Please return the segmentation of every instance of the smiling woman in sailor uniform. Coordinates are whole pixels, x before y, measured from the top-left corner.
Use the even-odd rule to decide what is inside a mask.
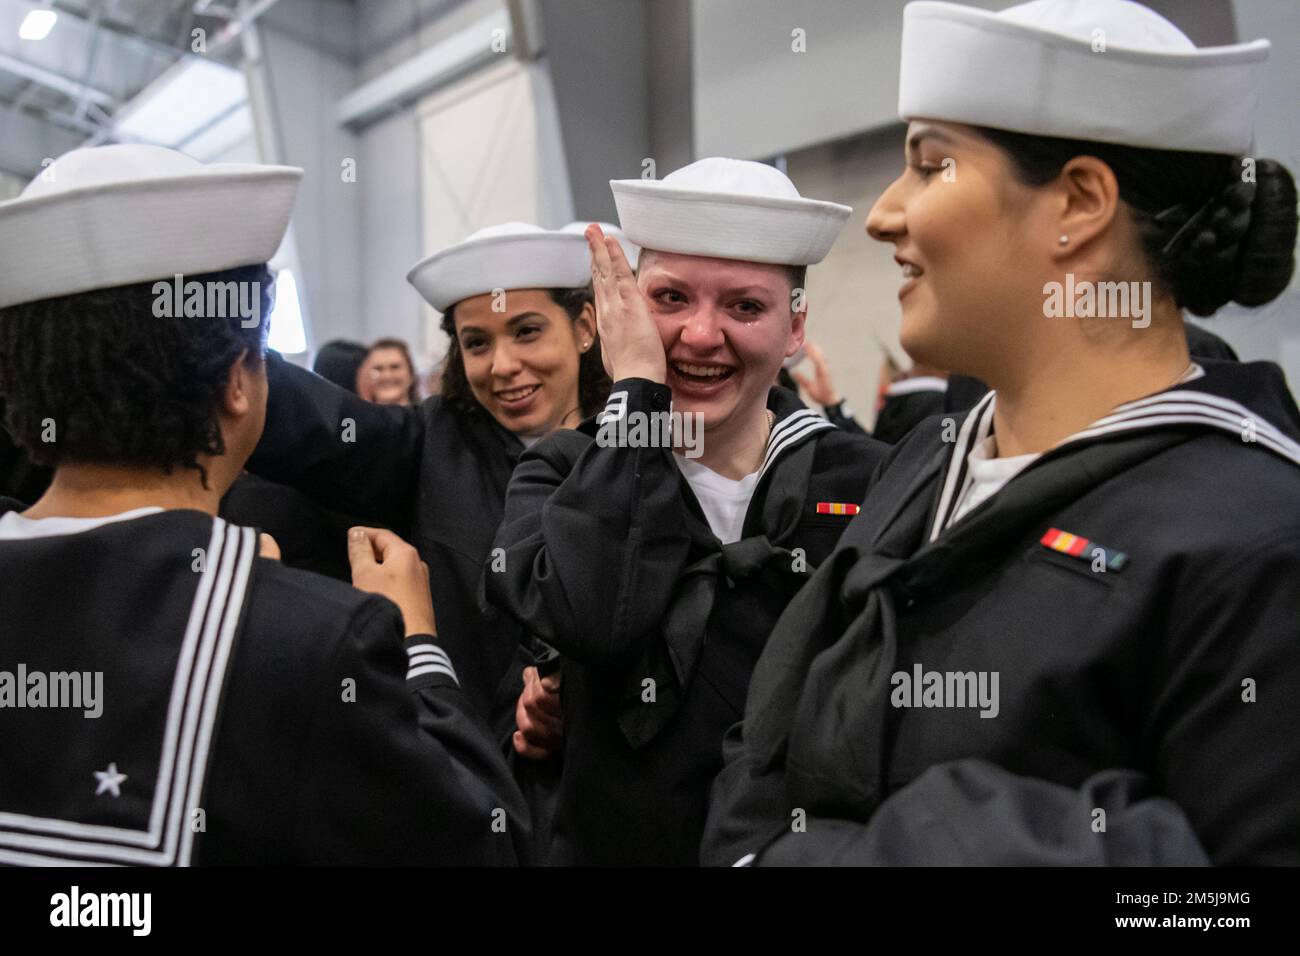
[[[905,170],[877,201],[866,223],[873,238],[893,244],[904,271],[902,342],[915,359],[984,379],[993,389],[961,420],[930,419],[895,448],[854,526],[776,626],[750,687],[744,724],[728,737],[728,764],[716,786],[703,856],[708,862],[813,863],[1300,863],[1300,464],[1300,414],[1274,364],[1189,361],[1181,314],[1210,315],[1230,301],[1260,306],[1289,284],[1296,236],[1296,188],[1278,164],[1251,159],[1252,109],[1268,42],[1199,50],[1166,20],[1132,2],[1041,0],[995,14],[947,3],[913,2],[905,13],[899,114],[908,122]],[[1137,283],[1150,308],[1103,318],[1078,293],[1073,314],[1050,300],[1060,289],[1110,281]]]
[[[466,692],[495,729],[508,727],[520,688],[519,629],[507,620],[481,610],[476,599],[481,571],[502,513],[506,485],[520,453],[548,431],[592,414],[605,402],[608,386],[599,354],[589,282],[589,256],[583,236],[519,223],[489,227],[413,266],[407,279],[442,316],[450,341],[440,394],[410,408],[379,407],[271,355],[268,361],[270,391],[266,431],[248,467],[256,474],[301,489],[324,506],[379,522],[409,536],[428,566],[440,637],[454,657]]]
[[[50,489],[29,509],[0,500],[0,863],[236,864],[508,864],[526,844],[527,812],[499,753],[456,682],[454,663],[436,637],[426,575],[414,550],[389,531],[353,528],[347,541],[355,588],[259,555],[257,533],[215,517],[219,500],[240,472],[263,427],[267,389],[263,354],[271,302],[268,261],[285,234],[302,170],[228,163],[209,166],[159,147],[116,145],[68,152],[0,212],[0,388],[12,433],[38,461],[56,468]],[[236,289],[247,309],[172,308],[170,284],[177,273],[198,291]],[[59,707],[43,688],[80,686],[76,708]]]
[[[483,574],[487,598],[563,654],[561,704],[522,708],[517,749],[536,757],[560,740],[551,864],[696,864],[709,782],[718,770],[722,734],[741,715],[748,676],[772,624],[790,598],[830,551],[855,510],[885,446],[835,428],[773,383],[784,359],[804,342],[804,269],[826,256],[851,209],[802,197],[783,173],[761,164],[716,158],[694,163],[660,181],[614,181],[621,227],[643,249],[635,276],[617,242],[590,228],[598,319],[607,366],[615,383],[604,415],[546,438],[522,458],[511,482],[497,545],[506,553]],[[671,411],[673,440],[646,440],[648,422]]]

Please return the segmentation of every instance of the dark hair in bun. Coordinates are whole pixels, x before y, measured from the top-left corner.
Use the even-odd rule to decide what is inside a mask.
[[[1260,306],[1276,298],[1288,285],[1294,272],[1297,231],[1297,194],[1294,180],[1285,167],[1269,159],[1253,160],[1253,182],[1246,181],[1247,161],[1222,154],[1160,150],[1026,134],[981,127],[977,131],[1008,154],[1019,180],[1038,187],[1055,179],[1065,164],[1075,156],[1091,155],[1105,162],[1116,175],[1121,198],[1130,206],[1156,277],[1172,294],[1178,306],[1198,316],[1209,316],[1231,301],[1247,306]]]

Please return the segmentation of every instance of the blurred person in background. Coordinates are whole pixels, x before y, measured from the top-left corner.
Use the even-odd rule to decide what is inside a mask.
[[[364,398],[377,404],[409,406],[419,401],[419,378],[407,344],[402,340],[395,338],[382,338],[371,345],[358,373],[358,392]]]
[[[891,444],[896,442],[920,420],[942,410],[947,373],[917,364],[905,371],[898,368],[890,358],[886,358],[879,375],[880,387],[876,421],[870,433],[873,437]],[[813,367],[812,374],[791,370],[792,377],[807,398],[822,407],[827,419],[846,430],[867,433],[835,385],[824,352],[814,343],[808,342],[805,352]]]
[[[321,346],[316,355],[312,366],[312,370],[333,383],[358,394],[358,374],[369,350],[361,343],[340,339],[334,339]]]

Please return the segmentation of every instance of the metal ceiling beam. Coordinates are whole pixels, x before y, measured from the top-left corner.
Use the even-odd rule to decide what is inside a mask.
[[[47,122],[58,127],[85,135],[93,135],[101,131],[105,115],[96,106],[89,107],[95,115],[93,119],[84,118],[38,106],[31,106],[26,102],[32,90],[37,89],[36,85],[32,84],[22,90],[19,95],[10,100],[0,98],[0,139],[7,134],[6,126],[10,116],[22,115],[31,120]]]
[[[156,40],[136,32],[127,24],[123,24],[111,19],[104,19],[100,26],[102,30],[113,36],[115,40],[146,50],[151,54],[172,60],[189,51],[188,47],[178,48],[168,43]],[[61,18],[65,18],[87,28],[92,25],[92,19],[85,16],[79,11],[53,0],[51,4]],[[29,9],[38,5],[18,0],[6,0],[11,5],[18,5]]]
[[[41,171],[43,159],[52,159],[78,146],[84,138],[84,134],[68,130],[59,125],[39,119],[4,103],[0,103],[0,159],[0,167],[26,180]]]
[[[191,11],[194,15],[202,15],[226,19],[226,23],[209,44],[209,52],[219,51],[230,44],[239,37],[241,33],[272,8],[279,0],[236,0],[236,7],[232,9],[223,5],[215,5],[209,0],[197,0]]]
[[[106,109],[114,109],[120,104],[115,97],[99,89],[87,86],[77,80],[56,72],[0,52],[0,69],[12,74],[57,91],[75,100],[83,96],[88,101]]]
[[[508,50],[514,41],[508,10],[504,8],[429,46],[381,74],[364,83],[340,99],[336,107],[336,115],[339,123],[356,131],[390,112],[419,98],[498,59],[486,40],[498,29],[506,39]]]
[[[504,0],[510,21],[513,41],[511,45],[515,56],[525,62],[539,59],[545,51],[544,37],[540,12],[536,0]]]
[[[102,33],[102,20],[103,4],[98,4],[95,8],[93,20],[93,32],[81,83],[81,88],[77,98],[77,103],[74,115],[77,120],[84,120],[89,104],[88,93],[94,76]]]

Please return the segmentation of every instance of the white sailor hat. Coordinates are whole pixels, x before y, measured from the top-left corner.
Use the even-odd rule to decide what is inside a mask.
[[[853,209],[836,203],[803,198],[788,177],[773,167],[756,162],[716,157],[699,160],[658,180],[627,179],[611,181],[621,226],[630,240],[643,248],[674,253],[789,265],[806,265],[818,262],[826,256]]]
[[[561,231],[583,235],[588,226],[593,224],[600,227],[605,236],[617,239],[631,267],[635,270],[639,259],[640,247],[628,239],[626,233],[617,225],[601,221],[575,221],[564,226]]]
[[[150,145],[110,145],[74,150],[58,158],[32,180],[17,198],[0,203],[0,307],[184,274],[205,274],[269,261],[285,234],[302,173],[300,168],[249,164],[204,164],[177,151]]]
[[[467,298],[496,290],[570,288],[584,287],[591,279],[590,255],[585,238],[581,234],[546,230],[532,224],[510,222],[477,230],[463,241],[417,262],[408,272],[407,279],[428,303],[440,312]]]
[[[1249,151],[1253,141],[1255,104],[1270,46],[1268,40],[1199,49],[1177,27],[1148,8],[1128,0],[1033,0],[996,13],[951,3],[916,0],[905,7],[898,112],[903,119],[928,118],[1033,134],[1159,149],[1240,154]]]

